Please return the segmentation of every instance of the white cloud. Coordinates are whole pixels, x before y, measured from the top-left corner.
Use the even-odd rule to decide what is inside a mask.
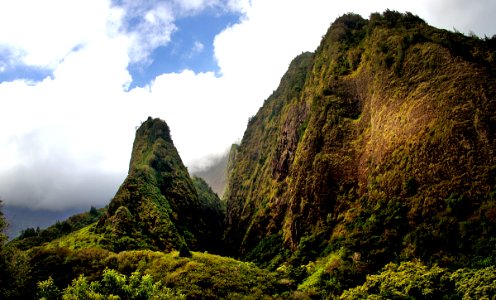
[[[192,52],[195,54],[201,53],[204,49],[204,44],[198,41],[195,41],[193,47]]]
[[[83,197],[105,199],[115,190],[126,173],[136,126],[149,116],[162,118],[169,124],[174,142],[184,161],[191,167],[200,164],[203,157],[222,152],[233,142],[241,138],[249,117],[254,114],[275,88],[293,57],[304,51],[313,51],[335,17],[354,10],[366,17],[373,11],[382,11],[387,8],[413,12],[438,26],[494,34],[495,22],[482,7],[494,7],[492,3],[481,0],[469,7],[461,1],[442,12],[438,5],[426,0],[397,2],[360,0],[344,2],[311,0],[291,1],[278,0],[184,1],[174,2],[152,1],[144,3],[131,0],[122,1],[112,7],[109,1],[91,0],[66,1],[60,0],[11,0],[0,2],[0,48],[9,50],[18,63],[53,68],[53,75],[40,82],[17,81],[0,83],[0,129],[0,155],[3,159],[0,169],[0,196],[7,202],[13,201],[45,208],[70,199],[69,206],[86,201]],[[222,73],[195,73],[188,70],[159,76],[146,87],[127,90],[131,78],[127,68],[131,63],[146,59],[154,48],[169,42],[175,29],[174,22],[180,14],[188,14],[221,5],[244,12],[242,21],[223,31],[215,39],[215,55]],[[202,51],[204,45],[198,43],[193,50]]]
[[[174,5],[177,9],[178,14],[183,15],[191,15],[207,9],[218,8],[222,10],[231,11],[241,11],[244,6],[243,2],[249,2],[246,0],[173,0]]]
[[[9,48],[13,56],[26,65],[51,68],[55,67],[58,63],[76,47],[83,45],[95,38],[105,34],[106,24],[113,12],[108,1],[94,0],[79,0],[75,1],[53,0],[38,1],[34,0],[8,0],[0,2],[0,45]]]
[[[455,29],[467,34],[472,32],[482,37],[486,35],[490,37],[496,34],[494,14],[496,10],[496,1],[492,0],[474,0],[472,1],[452,0],[430,1],[424,0],[425,8],[426,6],[424,17],[429,21],[431,25],[445,28],[451,30]]]
[[[189,12],[196,11],[202,9],[207,6],[211,6],[216,4],[220,1],[214,0],[174,0],[174,3],[179,7],[180,7],[183,12]]]
[[[172,33],[177,29],[174,23],[175,19],[172,8],[166,3],[156,2],[152,2],[148,5],[143,5],[136,7],[137,2],[133,2],[133,7],[125,6],[123,7],[126,12],[124,16],[124,25],[127,35],[132,36],[132,41],[129,53],[132,62],[136,63],[147,59],[149,55],[155,48],[165,45],[170,42]]]

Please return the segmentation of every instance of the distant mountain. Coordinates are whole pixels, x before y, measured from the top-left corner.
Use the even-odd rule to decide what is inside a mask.
[[[53,224],[57,221],[61,221],[66,219],[70,216],[80,212],[79,210],[71,209],[62,211],[44,210],[37,209],[36,211],[29,208],[14,206],[6,204],[1,208],[9,225],[6,230],[6,233],[10,239],[17,237],[22,231],[28,228],[38,228],[43,229]]]
[[[348,287],[364,280],[366,273],[374,272],[390,261],[417,259],[446,266],[486,266],[496,264],[496,141],[496,38],[481,39],[434,28],[412,14],[387,11],[382,14],[373,14],[369,21],[355,14],[343,15],[332,24],[315,53],[303,53],[294,60],[275,91],[249,123],[228,176],[226,239],[230,241],[231,254],[269,266],[278,266],[283,260],[300,264],[333,254],[334,264],[321,269],[313,284],[329,284],[316,279],[323,277]]]
[[[9,245],[14,246],[22,250],[27,250],[34,247],[43,245],[43,244],[68,235],[89,225],[97,221],[105,212],[105,208],[96,209],[95,207],[91,207],[89,211],[71,215],[69,217],[58,219],[55,223],[51,221],[53,225],[46,227],[48,228],[30,226],[23,228],[14,239],[10,241]],[[25,218],[30,216],[22,213],[21,217]]]
[[[211,165],[204,169],[192,172],[193,175],[203,178],[206,182],[221,199],[223,196],[226,184],[226,177],[227,167],[229,156],[229,152],[227,152],[219,157],[213,159]]]

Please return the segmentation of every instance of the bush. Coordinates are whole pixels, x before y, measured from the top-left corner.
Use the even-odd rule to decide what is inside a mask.
[[[150,275],[142,275],[137,271],[132,273],[129,277],[114,270],[106,268],[100,281],[89,282],[85,276],[81,275],[65,288],[62,295],[62,299],[66,300],[89,299],[133,299],[137,300],[154,299],[185,299],[185,296],[179,292],[164,286],[158,280],[156,283]],[[54,284],[51,277],[45,281],[38,282],[38,295],[46,300],[57,299],[59,293],[57,288]]]
[[[452,283],[449,279],[447,270],[436,266],[429,268],[419,261],[409,261],[398,264],[392,263],[387,264],[378,275],[368,275],[366,281],[363,285],[347,290],[341,295],[339,299],[362,299],[366,298],[389,299],[443,299],[445,296],[453,293]]]
[[[451,275],[451,279],[455,282],[456,290],[463,298],[461,299],[495,299],[496,295],[496,266],[491,266],[489,267],[477,270],[471,269],[459,269]]]
[[[51,276],[47,280],[38,282],[37,287],[38,285],[38,296],[40,300],[55,300],[60,298],[60,292],[58,288],[55,284]]]

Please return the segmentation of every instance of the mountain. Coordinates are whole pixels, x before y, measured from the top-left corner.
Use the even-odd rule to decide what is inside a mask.
[[[192,172],[194,176],[200,177],[206,181],[206,182],[218,196],[222,198],[225,189],[226,183],[226,175],[227,167],[229,156],[229,152],[227,152],[219,157],[214,158],[209,166],[203,169]]]
[[[496,168],[495,153],[496,115],[496,37],[484,40],[434,28],[412,14],[387,11],[382,14],[372,14],[368,21],[355,14],[343,15],[332,24],[315,53],[304,53],[294,59],[279,86],[249,123],[228,174],[226,232],[226,239],[231,241],[230,254],[268,266],[276,267],[284,261],[305,264],[320,257],[339,257],[334,265],[321,270],[323,275],[345,281],[352,285],[363,281],[366,273],[375,271],[391,261],[417,259],[445,266],[485,266],[496,264]]]
[[[132,152],[128,175],[109,205],[106,214],[99,221],[95,231],[105,235],[105,241],[109,243],[112,250],[118,250],[146,248],[169,251],[173,249],[196,249],[203,249],[215,252],[219,247],[218,243],[222,234],[218,220],[224,219],[219,198],[215,196],[211,190],[203,190],[202,195],[211,194],[206,197],[199,197],[197,189],[173,144],[167,124],[162,120],[149,117],[137,130]],[[213,225],[206,220],[213,220]]]
[[[7,222],[9,224],[6,231],[7,236],[12,239],[18,236],[24,230],[28,228],[46,228],[48,227],[58,220],[64,220],[73,215],[80,212],[75,209],[71,209],[60,211],[44,210],[40,209],[34,210],[30,208],[21,207],[5,204],[2,208],[4,214]]]

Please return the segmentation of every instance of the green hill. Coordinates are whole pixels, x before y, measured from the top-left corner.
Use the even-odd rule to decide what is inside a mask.
[[[30,248],[43,245],[43,244],[65,236],[73,232],[83,228],[97,221],[105,213],[105,209],[96,209],[95,207],[91,207],[91,209],[87,212],[76,214],[63,221],[58,221],[53,225],[45,229],[35,228],[30,227],[22,230],[20,235],[10,242],[10,244],[22,250],[27,250]]]

